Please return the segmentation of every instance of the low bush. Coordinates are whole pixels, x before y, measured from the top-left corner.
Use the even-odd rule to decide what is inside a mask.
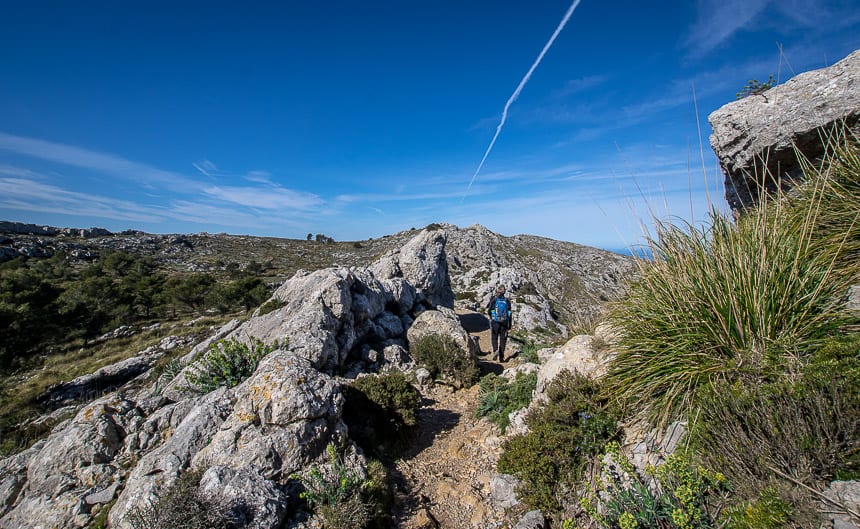
[[[714,385],[701,399],[700,413],[693,435],[695,445],[706,465],[723,470],[738,487],[741,497],[754,498],[776,481],[787,476],[814,488],[823,486],[833,479],[855,479],[860,476],[860,358],[857,353],[860,342],[860,336],[831,339],[815,353],[810,363],[793,380],[786,377],[760,386],[745,386],[737,384]],[[785,482],[785,489],[796,489],[786,498],[798,505],[811,504],[813,499],[802,489]]]
[[[550,513],[559,512],[564,506],[560,500],[572,490],[584,471],[603,450],[608,442],[619,438],[620,433],[617,425],[617,412],[609,401],[600,396],[599,387],[596,382],[581,375],[565,370],[547,387],[548,403],[529,413],[526,419],[529,430],[528,434],[515,436],[505,441],[498,465],[498,471],[516,475],[523,483],[520,496],[530,506]]]
[[[344,387],[345,403],[343,415],[351,436],[366,452],[372,453],[377,452],[380,446],[387,449],[396,449],[411,428],[417,424],[421,400],[420,394],[412,385],[403,373],[396,371],[378,376],[366,376],[358,379],[350,385]]]
[[[477,417],[486,417],[500,428],[503,434],[509,424],[509,413],[526,407],[530,404],[537,381],[537,373],[525,374],[519,373],[513,382],[508,382],[506,379],[491,373],[480,379],[479,403],[476,411]]]
[[[596,490],[580,498],[580,505],[587,520],[600,529],[627,529],[644,528],[683,529],[711,529],[721,526],[721,514],[727,498],[728,486],[725,477],[721,474],[693,467],[687,459],[678,455],[671,455],[663,465],[648,468],[645,476],[639,475],[625,457],[621,455],[617,444],[613,443],[607,447],[607,454],[602,460],[600,479]]]
[[[348,468],[334,445],[330,444],[327,448],[329,462],[325,465],[313,466],[305,476],[296,475],[292,478],[299,479],[305,489],[300,495],[321,518],[325,529],[361,529],[367,527],[379,514],[380,500],[384,501],[387,484],[374,481],[371,476],[365,476],[359,471]],[[381,478],[387,480],[387,475],[381,465],[374,464],[371,469]]]
[[[726,529],[778,529],[785,526],[789,522],[795,511],[791,504],[782,498],[775,487],[766,487],[758,498],[752,501],[747,501],[728,507],[724,516]]]
[[[434,378],[440,377],[451,381],[460,386],[470,386],[478,380],[479,372],[475,358],[471,357],[467,351],[463,351],[449,335],[431,334],[421,338],[411,345],[410,350],[416,361],[426,367],[431,373]]]
[[[202,395],[220,387],[234,387],[253,374],[261,359],[280,346],[276,343],[269,345],[264,345],[260,340],[254,340],[249,345],[236,340],[223,340],[211,346],[209,351],[189,369],[186,378],[191,388]]]

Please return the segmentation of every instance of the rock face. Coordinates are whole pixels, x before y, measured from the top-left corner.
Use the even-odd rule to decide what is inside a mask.
[[[860,54],[859,50],[830,67],[800,74],[783,84],[761,93],[727,104],[711,114],[708,119],[714,129],[709,141],[719,160],[725,176],[726,198],[732,210],[739,211],[758,203],[761,181],[771,190],[775,189],[777,179],[785,189],[802,176],[795,148],[812,161],[823,155],[822,135],[833,131],[834,126],[842,122],[856,132],[860,131]]]

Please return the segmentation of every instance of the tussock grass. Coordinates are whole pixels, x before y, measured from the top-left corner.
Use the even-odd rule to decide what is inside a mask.
[[[610,368],[606,389],[637,409],[646,411],[657,425],[685,415],[693,405],[698,389],[706,384],[720,382],[758,383],[781,377],[796,378],[810,352],[821,339],[836,331],[843,322],[842,299],[852,278],[857,278],[858,208],[860,201],[860,154],[855,137],[832,136],[825,161],[818,170],[806,161],[806,182],[788,199],[780,195],[762,196],[762,205],[736,220],[712,210],[709,227],[659,223],[656,236],[647,240],[654,261],[639,260],[641,279],[631,286],[627,298],[613,305],[609,322],[621,332],[620,349]]]

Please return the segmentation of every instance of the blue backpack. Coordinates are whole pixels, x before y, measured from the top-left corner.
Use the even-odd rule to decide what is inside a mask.
[[[510,316],[510,305],[508,300],[503,296],[497,296],[495,299],[495,303],[493,311],[493,320],[497,322],[507,322]]]

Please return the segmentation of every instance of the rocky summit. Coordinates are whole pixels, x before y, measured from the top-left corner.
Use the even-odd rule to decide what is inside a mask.
[[[458,313],[469,312],[481,320],[484,306],[496,285],[505,284],[514,302],[514,330],[524,336],[567,335],[569,327],[597,313],[602,303],[622,293],[622,280],[632,277],[635,265],[630,258],[592,248],[530,236],[503,237],[480,226],[435,225],[360,244],[319,244],[303,241],[280,249],[329,252],[325,259],[342,260],[341,265],[297,270],[279,284],[270,298],[272,310],[257,310],[244,321],[233,320],[190,349],[175,376],[147,376],[157,358],[177,345],[170,339],[119,362],[51,390],[46,401],[73,405],[71,418],[59,423],[45,439],[0,462],[0,529],[88,527],[98,518],[117,528],[138,529],[140,516],[178,485],[182,476],[192,472],[200,476],[196,493],[214,504],[241,508],[243,528],[318,527],[296,508],[295,477],[325,459],[326,445],[347,446],[347,463],[358,470],[367,466],[365,455],[353,446],[344,416],[344,385],[356,378],[393,370],[411,374],[425,385],[431,383],[413,359],[410,348],[428,334],[445,334],[473,361],[488,349],[466,330]],[[46,255],[73,247],[81,251],[68,258],[93,259],[117,245],[134,249],[133,241],[140,238],[142,251],[173,265],[219,266],[193,255],[195,251],[208,254],[221,245],[237,245],[226,236],[153,236],[137,233],[111,235],[42,229],[35,234],[19,227],[6,232],[4,242],[7,254],[34,245]],[[193,390],[191,382],[210,346],[222,339],[248,344],[268,344],[273,348],[244,382],[204,393]],[[109,384],[110,391],[87,403],[92,385]],[[120,340],[134,331],[123,327],[99,340]]]

